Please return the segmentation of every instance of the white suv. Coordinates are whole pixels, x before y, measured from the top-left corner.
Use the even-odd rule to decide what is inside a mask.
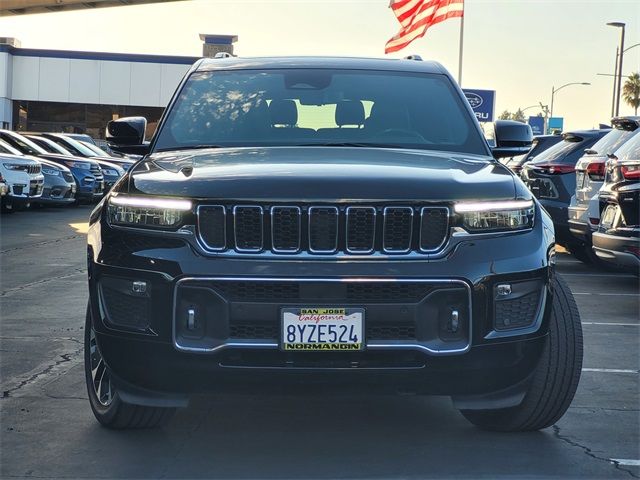
[[[2,211],[13,211],[16,207],[23,206],[27,206],[34,200],[42,195],[44,181],[44,177],[41,171],[41,164],[36,160],[29,157],[10,154],[0,153],[0,173],[8,187],[8,191],[6,195],[2,197]]]

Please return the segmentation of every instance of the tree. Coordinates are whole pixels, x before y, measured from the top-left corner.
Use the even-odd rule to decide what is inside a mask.
[[[625,102],[629,105],[635,109],[635,115],[638,115],[638,109],[640,106],[640,72],[637,72],[630,75],[624,84],[623,89],[622,95]]]
[[[518,121],[524,123],[526,123],[526,118],[524,114],[520,108],[514,113],[509,112],[511,111],[506,110],[501,113],[498,118],[501,120],[513,120]]]
[[[512,120],[518,121],[519,122],[526,123],[526,119],[524,114],[522,110],[519,107],[518,109],[512,116]]]

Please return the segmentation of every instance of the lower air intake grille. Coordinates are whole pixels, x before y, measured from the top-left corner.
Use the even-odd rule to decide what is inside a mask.
[[[251,323],[253,324],[234,324],[230,325],[230,332],[229,337],[236,339],[266,339],[275,340],[278,336],[278,326],[276,325]]]
[[[400,324],[396,325],[392,324],[386,325],[367,325],[366,330],[367,338],[371,340],[415,340],[416,336],[416,329],[414,324]]]

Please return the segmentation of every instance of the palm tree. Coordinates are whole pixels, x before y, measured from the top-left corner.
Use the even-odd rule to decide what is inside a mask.
[[[623,87],[623,98],[625,102],[635,109],[635,115],[639,114],[638,113],[638,109],[640,106],[640,72],[637,72],[630,75],[626,81]]]

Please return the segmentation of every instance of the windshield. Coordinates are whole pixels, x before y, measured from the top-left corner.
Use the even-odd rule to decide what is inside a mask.
[[[204,146],[256,146],[350,144],[358,146],[383,146],[440,150],[480,154],[487,154],[486,145],[474,120],[446,76],[398,72],[304,69],[291,70],[196,72],[188,79],[157,136],[155,151]]]
[[[625,143],[630,138],[634,135],[635,131],[618,129],[614,128],[591,147],[591,150],[595,151],[598,155],[605,156],[613,153]]]
[[[64,155],[67,156],[71,156],[72,154],[61,146],[50,140],[46,138],[40,137],[30,137],[28,138],[37,144],[44,149],[51,153]]]
[[[5,132],[0,134],[2,139],[12,146],[19,150],[24,154],[31,155],[39,155],[48,153],[43,148],[35,144],[35,143],[21,135],[11,132]]]
[[[56,136],[52,140],[58,143],[62,143],[66,149],[75,154],[85,157],[91,157],[96,156],[94,152],[89,149],[78,141],[72,138],[64,136]]]
[[[112,157],[104,151],[100,148],[85,141],[80,140],[79,142],[84,146],[93,152],[94,152],[94,156],[104,157],[108,158]]]
[[[626,142],[623,146],[618,149],[615,153],[618,159],[623,160],[640,160],[640,129],[639,129],[632,133],[634,133],[633,137]]]
[[[9,144],[2,140],[0,140],[0,153],[10,154],[17,155],[23,155],[21,152]]]

